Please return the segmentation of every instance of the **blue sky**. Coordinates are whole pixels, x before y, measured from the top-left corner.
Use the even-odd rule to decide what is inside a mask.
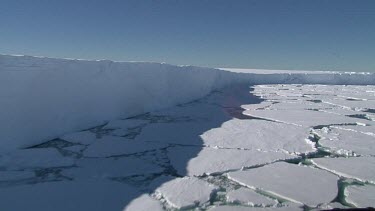
[[[214,67],[258,68],[271,69],[341,70],[362,71],[375,71],[375,0],[365,0],[251,0],[131,0],[0,0],[0,54],[18,54],[35,55],[64,58],[105,59],[128,61],[151,61]]]

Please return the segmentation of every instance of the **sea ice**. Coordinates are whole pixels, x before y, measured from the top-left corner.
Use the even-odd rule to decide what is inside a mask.
[[[232,119],[232,120],[225,122],[221,127],[212,129],[204,133],[201,137],[205,145],[211,146],[215,146],[223,148],[236,148],[269,151],[286,151],[290,153],[296,153],[294,154],[305,153],[315,151],[315,149],[312,142],[308,140],[310,130],[304,127],[300,127],[293,125],[260,120],[246,120]]]
[[[164,210],[160,202],[152,198],[147,194],[144,194],[139,197],[133,200],[125,207],[123,211],[162,211]]]
[[[337,128],[347,130],[351,130],[357,132],[363,133],[367,135],[375,136],[375,127],[374,125],[358,126],[345,125],[343,126],[334,126],[334,128]]]
[[[8,181],[19,180],[26,179],[30,178],[35,177],[35,173],[31,171],[0,171],[0,183],[4,181],[4,182]]]
[[[157,123],[149,125],[145,127],[140,135],[136,137],[135,141],[148,141],[152,142],[165,143],[163,144],[169,143],[191,145],[202,145],[202,141],[199,136],[204,132],[204,128],[211,128],[203,125],[208,123],[204,122],[179,122],[177,123]]]
[[[104,136],[94,143],[89,146],[84,152],[84,156],[89,157],[105,157],[122,155],[131,154],[162,148],[166,147],[167,145],[163,143],[158,143],[148,142],[137,140],[132,140],[121,137],[109,136]]]
[[[268,206],[272,206],[278,203],[277,202],[277,201],[266,197],[259,194],[247,188],[240,188],[232,191],[227,194],[227,202],[234,203],[238,203],[250,206],[261,206],[263,207]]]
[[[156,189],[156,193],[161,197],[162,197],[173,207],[179,209],[183,209],[192,208],[198,205],[201,205],[209,201],[211,194],[218,188],[202,180],[198,179],[194,177],[185,177],[183,178],[177,178],[171,181],[164,183],[160,187]]]
[[[302,207],[294,206],[276,207],[250,207],[232,206],[226,205],[224,206],[218,206],[208,210],[211,211],[302,211],[303,209]]]
[[[321,168],[326,169],[335,173],[341,176],[350,178],[354,178],[364,182],[369,182],[375,184],[375,157],[351,157],[349,158],[321,158],[313,159],[314,164]]]
[[[320,137],[319,144],[328,150],[337,154],[342,154],[347,156],[351,156],[354,152],[357,155],[375,155],[375,137],[370,135],[365,134],[347,130],[345,130],[333,127],[328,128],[324,128],[319,130],[315,130],[315,133]]]
[[[107,123],[103,128],[104,129],[125,129],[137,127],[141,125],[147,124],[149,121],[134,119],[126,119],[124,120],[114,120]]]
[[[308,110],[285,110],[281,111],[277,110],[248,110],[243,113],[250,116],[269,119],[275,121],[282,122],[301,126],[310,127],[322,125],[343,124],[355,124],[358,122],[367,122],[367,120],[357,119],[339,115],[324,112]]]
[[[261,110],[270,106],[274,103],[273,102],[265,101],[260,102],[262,103],[256,104],[249,104],[241,105],[241,108],[248,110],[259,110],[257,109]]]
[[[323,102],[339,106],[345,108],[349,108],[353,110],[362,110],[371,109],[375,109],[375,101],[373,100],[357,100],[339,99],[334,99],[330,98],[332,99],[327,99],[323,101]]]
[[[114,178],[131,176],[136,175],[142,175],[156,173],[160,173],[163,169],[159,166],[145,162],[145,161],[138,158],[128,157],[122,158],[87,158],[78,160],[76,164],[77,167],[66,169],[63,170],[62,174],[71,178],[84,180],[89,179]]]
[[[298,156],[295,156],[280,152],[264,152],[256,150],[221,149],[217,149],[208,147],[184,147],[176,146],[168,149],[168,156],[170,159],[171,163],[181,175],[198,175],[220,173],[232,170],[237,170],[246,167],[256,166],[273,162],[277,160],[296,158]]]
[[[0,206],[2,210],[52,210],[56,211],[79,210],[101,211],[106,210],[122,210],[131,200],[139,195],[139,192],[134,188],[122,183],[106,180],[97,180],[93,181],[88,180],[84,181],[71,181],[49,182],[0,188]]]
[[[70,157],[63,157],[56,149],[52,148],[33,148],[31,149],[23,149],[17,150],[4,154],[0,155],[0,169],[4,168],[8,170],[16,170],[29,169],[40,168],[59,167],[70,166],[74,165],[75,160]]]
[[[266,166],[254,169],[250,169],[245,171],[240,171],[228,173],[228,177],[233,180],[254,189],[254,188],[258,188],[292,202],[304,204],[314,207],[321,203],[327,203],[333,200],[337,194],[337,185],[338,177],[325,171],[314,168],[281,162],[277,162]]]
[[[79,132],[71,133],[65,135],[59,138],[69,142],[82,144],[84,145],[88,145],[92,143],[97,140],[97,136],[95,133],[88,131],[83,131]]]
[[[369,207],[375,207],[375,202],[374,198],[375,194],[375,186],[373,185],[366,185],[362,186],[349,186],[345,189],[346,201],[358,207],[364,207],[362,208]]]

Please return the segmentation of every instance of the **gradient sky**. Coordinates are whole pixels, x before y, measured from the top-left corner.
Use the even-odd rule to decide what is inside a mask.
[[[375,71],[375,0],[367,0],[243,0],[126,0],[0,0],[0,54],[17,54],[34,55],[63,58],[100,59],[107,59],[125,61],[151,61],[202,66],[275,69],[334,70],[367,71]]]

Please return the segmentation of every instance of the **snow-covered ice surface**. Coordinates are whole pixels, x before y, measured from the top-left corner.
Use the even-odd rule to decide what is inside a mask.
[[[367,185],[363,186],[351,186],[346,189],[347,201],[353,205],[359,207],[375,207],[375,202],[374,198],[375,194],[375,186],[373,185]]]
[[[239,189],[228,192],[227,197],[227,202],[232,203],[237,203],[245,205],[254,206],[266,207],[267,206],[273,206],[277,204],[277,200],[268,198],[253,191],[253,190],[245,188],[239,188]]]
[[[320,168],[325,169],[334,173],[348,178],[353,178],[365,182],[375,184],[375,159],[372,157],[352,157],[346,158],[340,157],[342,158],[321,158],[313,159],[313,163]]]
[[[0,129],[1,148],[0,159],[0,210],[174,210],[189,208],[199,210],[314,210],[334,208],[373,206],[374,186],[374,139],[375,86],[367,85],[375,83],[374,74],[309,72],[263,72],[251,71],[229,72],[203,68],[185,67],[151,63],[119,63],[107,61],[83,61],[25,57],[0,56],[0,115],[2,122]],[[358,84],[362,86],[338,84]],[[42,98],[51,100],[46,103]]]
[[[250,169],[245,171],[233,172],[228,174],[229,178],[252,189],[261,189],[270,194],[296,203],[305,204],[311,207],[314,207],[322,203],[329,203],[337,196],[337,185],[338,177],[325,171],[304,166],[300,166],[283,162],[278,162],[276,163],[255,169]]]
[[[157,198],[165,199],[168,204],[175,208],[182,209],[193,208],[196,206],[200,206],[209,201],[214,192],[218,188],[213,185],[194,177],[185,177],[183,178],[177,178],[171,181],[165,183],[160,186],[156,191]]]
[[[168,150],[168,156],[172,159],[171,163],[180,175],[186,174],[191,176],[193,175],[198,176],[205,175],[209,175],[221,173],[231,170],[238,170],[244,168],[271,163],[278,160],[282,160],[295,158],[298,157],[281,152],[266,152],[255,150],[227,149],[222,149],[214,147],[199,147],[201,148],[193,147],[180,147],[178,146]],[[193,158],[190,157],[193,152],[197,151],[198,148],[200,150],[197,156]],[[187,164],[185,164],[186,160],[189,160]],[[262,141],[260,138],[258,141]]]
[[[314,132],[320,137],[319,143],[323,146],[327,148],[325,149],[328,151],[334,152],[338,154],[345,154],[348,156],[355,156],[359,155],[366,156],[375,156],[375,138],[374,136],[361,133],[349,130],[345,130],[333,127],[325,127]]]

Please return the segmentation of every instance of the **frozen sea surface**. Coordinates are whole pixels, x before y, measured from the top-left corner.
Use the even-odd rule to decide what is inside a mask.
[[[205,97],[188,103],[123,119],[116,119],[105,124],[82,131],[73,132],[35,146],[0,154],[0,210],[117,210],[136,211],[193,209],[200,210],[270,210],[281,211],[374,206],[375,132],[374,115],[375,105],[375,86],[304,85],[298,84],[253,86],[232,86],[216,91]]]

